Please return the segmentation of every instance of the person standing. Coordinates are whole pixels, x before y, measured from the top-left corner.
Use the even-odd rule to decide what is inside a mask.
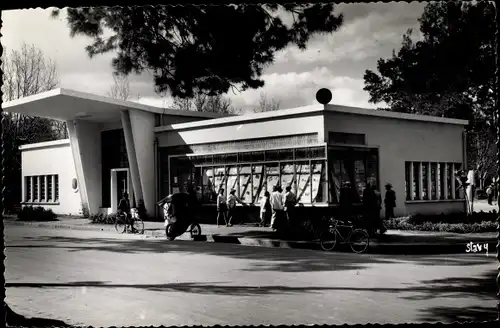
[[[392,185],[388,182],[385,186],[386,190],[384,202],[385,208],[385,218],[386,220],[391,219],[395,217],[394,213],[394,209],[396,206],[396,195],[394,190],[392,190]]]
[[[490,205],[492,205],[493,197],[493,190],[492,185],[489,185],[487,189],[486,188],[486,192],[489,206]]]
[[[387,230],[382,219],[380,215],[380,212],[382,208],[382,199],[380,191],[379,192],[374,184],[372,187],[374,191],[375,195],[376,203],[374,209],[374,218],[377,222],[377,226],[381,234],[384,234]]]
[[[226,215],[227,211],[227,207],[226,200],[224,196],[224,189],[220,188],[217,198],[217,227],[219,227],[219,222],[220,216],[222,216],[227,227],[228,224]]]
[[[291,190],[291,186],[286,186],[286,191],[284,197],[284,212],[286,216],[288,222],[290,225],[292,218],[293,220],[293,210],[296,204],[297,200],[296,201],[296,196]]]
[[[273,186],[273,191],[271,195],[270,200],[272,211],[271,227],[275,230],[277,230],[277,225],[276,221],[280,222],[283,215],[284,210],[283,203],[283,198],[281,193],[279,190],[279,186]]]
[[[244,205],[244,201],[243,203],[240,198],[235,195],[236,190],[232,189],[229,194],[227,199],[228,211],[228,221],[227,225],[228,227],[232,226],[231,221],[234,216],[235,216],[236,204],[237,202],[243,205]]]
[[[264,227],[267,226],[268,219],[271,214],[272,210],[270,202],[270,193],[267,191],[265,191],[264,196],[261,200],[260,207],[260,220],[261,218],[260,226]]]

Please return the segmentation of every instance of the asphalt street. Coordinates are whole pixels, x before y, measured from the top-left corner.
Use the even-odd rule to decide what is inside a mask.
[[[451,322],[455,320],[487,320],[495,318],[496,266],[494,255],[474,254],[431,256],[391,256],[313,251],[309,250],[251,247],[227,244],[181,241],[169,242],[162,238],[148,238],[144,236],[120,235],[111,232],[47,229],[24,226],[7,226],[5,231],[6,249],[6,272],[7,302],[18,314],[62,320],[69,324],[101,326],[188,325],[330,324],[430,322]]]

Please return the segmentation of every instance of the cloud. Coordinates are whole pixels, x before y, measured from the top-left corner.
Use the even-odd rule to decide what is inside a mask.
[[[368,103],[368,94],[362,90],[364,85],[363,80],[344,76],[335,76],[331,70],[323,66],[307,72],[292,72],[280,74],[276,73],[268,74],[264,75],[265,86],[261,89],[245,91],[237,95],[230,94],[229,96],[235,106],[248,110],[258,105],[261,94],[265,94],[269,100],[273,98],[280,101],[282,108],[290,108],[311,105],[316,103],[315,96],[316,92],[321,88],[327,88],[331,90],[333,95],[332,103],[341,105],[370,108],[377,107]]]
[[[418,23],[417,18],[421,16],[425,3],[393,3],[389,4],[379,4],[370,7],[376,11],[362,11],[369,5],[359,4],[339,5],[335,11],[344,14],[344,23],[337,32],[325,35],[317,35],[311,39],[306,50],[300,50],[294,45],[276,54],[276,64],[285,63],[289,65],[292,63],[296,65],[313,63],[330,64],[347,59],[354,63],[370,58],[388,55],[392,50],[400,46],[403,34],[408,28],[412,28],[418,33]],[[361,8],[363,15],[358,15]]]

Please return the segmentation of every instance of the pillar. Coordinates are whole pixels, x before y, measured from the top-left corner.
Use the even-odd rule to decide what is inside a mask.
[[[128,110],[135,150],[134,152],[140,179],[141,188],[144,205],[149,216],[154,216],[156,199],[155,194],[155,183],[156,185],[154,168],[155,154],[155,136],[154,132],[155,122],[155,117],[154,113],[138,110]]]
[[[143,199],[143,195],[139,172],[136,155],[136,149],[135,147],[132,129],[129,112],[128,110],[121,110],[121,118],[124,134],[130,173],[131,179],[130,183],[131,183],[134,194],[135,200]]]

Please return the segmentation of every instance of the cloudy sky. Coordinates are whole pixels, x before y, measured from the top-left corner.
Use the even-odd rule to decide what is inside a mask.
[[[235,107],[249,110],[257,105],[261,94],[279,100],[282,108],[290,108],[315,104],[315,92],[322,87],[329,88],[333,94],[332,103],[351,106],[372,108],[378,106],[368,103],[368,95],[363,89],[363,75],[366,69],[375,69],[377,60],[391,55],[393,49],[399,49],[403,34],[409,27],[418,32],[418,19],[422,13],[426,3],[401,3],[384,4],[344,4],[336,6],[336,13],[344,13],[344,25],[334,34],[317,36],[310,40],[307,50],[301,51],[292,46],[277,54],[275,63],[264,71],[265,86],[257,90],[249,90],[238,94],[228,93]],[[33,44],[56,62],[62,87],[106,96],[112,82],[111,54],[101,55],[90,59],[83,49],[91,40],[81,36],[70,38],[64,13],[57,19],[50,18],[50,10],[35,9],[33,10],[15,10],[2,12],[3,25],[1,43],[10,50],[19,49],[22,42]],[[155,94],[151,75],[145,74],[130,77],[133,100],[156,106],[168,106],[170,98],[162,98]]]

